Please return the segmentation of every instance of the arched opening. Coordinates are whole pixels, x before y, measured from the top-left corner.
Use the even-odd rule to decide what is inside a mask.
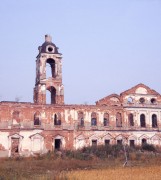
[[[49,90],[46,90],[46,104],[51,104],[51,94]]]
[[[152,104],[156,104],[156,99],[154,98],[152,98],[151,101]]]
[[[104,113],[103,125],[105,126],[109,126],[109,114],[108,113]]]
[[[40,112],[36,112],[34,115],[34,125],[41,125],[40,116]]]
[[[46,89],[50,92],[48,93],[46,93],[46,102],[50,104],[56,104],[56,89],[52,86],[51,86],[48,88]],[[50,94],[49,95],[49,93],[50,93]]]
[[[91,126],[96,126],[97,124],[97,116],[95,112],[92,112],[91,117]]]
[[[12,119],[13,125],[19,124],[20,122],[20,116],[19,118],[20,112],[18,111],[14,111],[12,114]]]
[[[127,101],[128,103],[132,103],[133,101],[132,97],[128,97]]]
[[[56,65],[54,59],[49,58],[48,60],[47,58],[46,65],[46,78],[52,77],[55,78],[56,76]]]
[[[133,115],[131,112],[128,116],[129,127],[130,126],[134,126],[134,122]]]
[[[152,127],[155,128],[157,127],[157,116],[158,115],[154,114],[152,116]]]
[[[84,126],[84,116],[83,112],[78,112],[78,123],[80,126]]]
[[[146,115],[142,114],[140,116],[140,126],[142,127],[146,127],[145,116]]]
[[[61,115],[62,114],[58,113],[54,115],[54,125],[61,125]]]
[[[145,99],[143,97],[139,99],[139,100],[141,104],[145,103]]]
[[[116,116],[116,127],[122,127],[122,118],[121,113],[117,113]]]

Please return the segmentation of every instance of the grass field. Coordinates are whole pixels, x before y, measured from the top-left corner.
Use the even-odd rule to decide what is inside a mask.
[[[56,158],[58,159],[39,158],[35,158],[13,159],[0,159],[0,180],[15,180],[20,179],[25,180],[29,179],[40,180],[58,179],[85,180],[105,180],[103,179],[116,180],[134,180],[132,179],[140,180],[144,179],[145,180],[157,180],[161,179],[161,157],[152,157],[148,155],[143,154],[139,156],[139,158],[133,154],[130,161],[128,166],[123,168],[124,159],[120,158],[112,159],[107,159],[103,160],[101,159],[95,158],[91,160],[66,159]]]
[[[61,179],[68,180],[102,180],[106,179],[113,180],[135,180],[161,180],[161,152],[154,151],[130,150],[128,152],[128,163],[126,167],[122,167],[125,161],[125,157],[122,148],[115,146],[113,147],[99,147],[94,149],[92,148],[87,148],[80,151],[64,151],[60,157],[56,152],[52,152],[45,155],[33,157],[24,158],[20,157],[14,158],[8,158],[0,159],[0,180],[33,180],[48,180],[53,179],[57,180]]]
[[[131,167],[121,168],[117,167],[117,168],[93,170],[85,170],[73,171],[66,174],[65,175],[63,174],[59,176],[61,180],[62,179],[77,180],[117,180],[160,180],[161,178],[161,166],[152,166],[150,167]]]

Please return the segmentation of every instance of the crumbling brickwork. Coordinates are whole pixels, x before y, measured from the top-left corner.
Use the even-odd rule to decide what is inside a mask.
[[[31,155],[47,153],[49,151],[65,149],[78,149],[87,146],[93,146],[105,144],[127,144],[131,146],[139,145],[144,143],[148,143],[160,146],[161,144],[161,135],[160,131],[161,125],[161,95],[143,84],[139,84],[126,91],[122,92],[120,95],[112,94],[97,101],[95,105],[70,105],[64,104],[64,88],[62,82],[62,68],[61,55],[49,35],[46,35],[44,44],[39,47],[39,53],[36,62],[36,78],[34,90],[34,103],[16,102],[0,102],[0,157],[21,156],[31,156]],[[46,91],[50,91],[50,104],[47,104]],[[50,68],[50,77],[47,76],[46,68],[47,64]]]

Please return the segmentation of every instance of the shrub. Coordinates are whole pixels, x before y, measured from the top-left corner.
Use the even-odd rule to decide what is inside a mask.
[[[151,151],[155,152],[156,150],[154,146],[150,144],[145,143],[145,144],[142,145],[142,149],[147,151]]]

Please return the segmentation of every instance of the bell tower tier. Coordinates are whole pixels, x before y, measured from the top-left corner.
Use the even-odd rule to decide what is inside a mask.
[[[36,60],[36,79],[34,91],[34,103],[42,104],[46,104],[47,102],[47,91],[49,91],[50,95],[50,104],[64,104],[64,87],[62,83],[62,59],[61,55],[58,51],[58,47],[53,43],[52,44],[52,39],[50,35],[45,35],[45,42],[38,48],[39,52],[39,53]],[[49,70],[49,72],[46,71]]]

